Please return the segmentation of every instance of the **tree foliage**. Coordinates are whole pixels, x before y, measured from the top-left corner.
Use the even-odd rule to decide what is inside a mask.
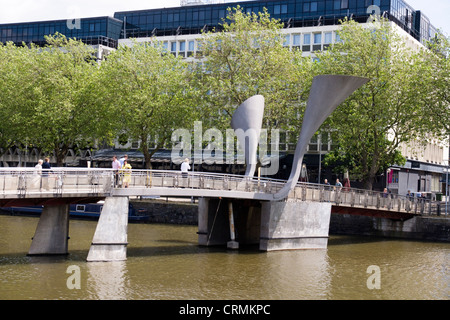
[[[14,121],[15,127],[8,132],[15,134],[14,144],[27,143],[38,147],[44,152],[55,156],[58,165],[62,165],[70,148],[86,147],[96,135],[102,127],[100,123],[96,121],[100,115],[99,111],[92,103],[92,97],[95,93],[92,89],[93,79],[98,67],[94,57],[93,49],[80,41],[69,39],[60,34],[47,37],[47,45],[41,48],[33,45],[17,47],[9,43],[4,49],[10,53],[8,63],[2,64],[2,74],[9,79],[3,82],[1,96],[3,109],[6,113],[14,109],[14,115],[5,119]]]
[[[422,72],[420,76],[428,81],[424,81],[421,90],[425,93],[419,95],[422,101],[422,109],[423,121],[432,128],[433,132],[443,140],[448,140],[450,137],[450,38],[441,32],[439,32],[430,43],[428,43],[429,50],[423,50],[420,52],[421,58],[421,68]]]
[[[189,97],[191,93],[190,86],[190,75],[187,63],[179,58],[164,50],[161,44],[156,41],[148,43],[141,43],[135,42],[129,47],[123,46],[109,56],[107,60],[102,63],[100,84],[104,101],[115,115],[115,128],[130,141],[140,141],[140,151],[143,152],[147,168],[150,168],[152,155],[170,141],[173,130],[186,127],[192,125],[193,108],[192,101]]]
[[[405,161],[399,150],[400,145],[416,139],[423,139],[430,129],[422,119],[419,93],[426,95],[421,89],[425,80],[422,76],[423,69],[418,52],[406,46],[406,42],[390,23],[383,20],[364,25],[351,21],[344,21],[338,32],[342,41],[336,43],[325,52],[319,54],[320,61],[319,68],[321,73],[330,73],[360,76],[369,78],[370,82],[360,89],[334,112],[329,122],[333,130],[333,140],[339,145],[339,149],[327,156],[327,164],[340,160],[345,162],[353,174],[358,176],[364,183],[366,188],[371,189],[376,175],[383,172],[388,166],[395,164],[402,165]]]
[[[277,20],[271,19],[267,11],[245,14],[239,6],[234,9],[229,9],[227,18],[221,26],[221,30],[214,30],[203,35],[200,47],[204,57],[202,75],[202,82],[209,91],[205,101],[208,105],[208,112],[214,115],[216,126],[228,127],[235,108],[252,96],[260,94],[265,97],[265,112],[264,125],[268,128],[290,129],[298,126],[303,105],[304,96],[311,81],[311,60],[303,57],[299,51],[291,51],[283,45],[285,37],[281,31],[283,25]]]

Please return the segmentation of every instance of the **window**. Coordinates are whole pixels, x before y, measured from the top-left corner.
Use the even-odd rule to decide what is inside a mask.
[[[309,12],[310,10],[310,3],[304,3],[303,6],[303,11],[305,12]]]
[[[289,46],[290,44],[290,35],[285,35],[284,40],[283,46]]]
[[[179,44],[179,55],[183,57],[185,57],[186,46],[186,42],[185,41],[181,41]]]
[[[311,43],[311,35],[309,34],[304,34],[304,42],[303,40],[304,45],[310,45]]]
[[[314,40],[313,51],[321,50],[322,49],[321,45],[322,41],[322,33],[315,33],[314,36]]]
[[[303,42],[302,51],[307,52],[311,50],[310,43],[311,45],[311,35],[309,34],[304,34],[303,38]]]
[[[185,41],[181,41],[180,44],[180,46],[179,51],[184,52],[186,49],[186,43]]]
[[[76,211],[79,212],[84,212],[85,210],[85,205],[76,205]]]
[[[314,44],[321,44],[322,36],[322,34],[320,33],[315,33],[314,36]]]
[[[334,0],[334,10],[347,9],[348,9],[348,0]]]
[[[188,47],[188,51],[194,51],[194,47],[195,43],[192,39],[190,42],[189,40]]]
[[[311,2],[311,12],[317,12],[318,8],[318,3],[316,2]]]
[[[324,38],[324,42],[325,44],[329,44],[332,43],[332,32],[327,32],[323,35],[325,36]]]
[[[294,34],[293,37],[293,46],[300,46],[300,34]]]
[[[194,55],[195,42],[192,40],[188,42],[188,51],[187,56],[189,57],[193,57]]]

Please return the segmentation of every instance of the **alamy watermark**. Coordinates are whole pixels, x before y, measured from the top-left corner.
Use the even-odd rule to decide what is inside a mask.
[[[67,28],[70,30],[77,29],[81,29],[81,19],[79,18],[81,14],[81,11],[79,7],[75,6],[70,6],[67,11],[68,11],[68,16],[74,18],[67,19],[66,24]]]
[[[71,275],[67,278],[66,285],[69,290],[77,289],[81,289],[81,271],[79,266],[74,265],[70,265],[65,272]]]
[[[226,129],[225,138],[223,134],[218,128],[210,128],[203,132],[203,128],[201,120],[194,123],[194,131],[182,128],[175,130],[172,134],[172,139],[173,147],[171,153],[171,159],[173,163],[180,164],[185,158],[192,159],[195,164],[207,163],[205,164],[233,164],[237,162],[245,163],[247,154],[247,165],[257,164],[258,161],[263,164],[268,163],[261,168],[261,175],[273,175],[277,173],[279,169],[279,154],[280,132],[277,128],[270,131],[270,143],[268,143],[269,138],[267,129],[261,129],[259,139],[257,130],[253,129],[244,130],[240,129],[235,130],[231,129]],[[239,143],[239,138],[246,143]]]
[[[381,271],[379,266],[375,265],[371,265],[367,268],[366,272],[371,275],[367,278],[366,284],[368,289],[370,290],[377,289],[381,289]]]

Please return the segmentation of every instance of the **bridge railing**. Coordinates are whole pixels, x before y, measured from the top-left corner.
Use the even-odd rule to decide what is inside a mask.
[[[184,174],[179,171],[161,170],[133,170],[129,175],[129,188],[144,187],[149,188],[154,187],[177,188],[185,188],[211,190],[238,191],[247,192],[252,192],[269,194],[273,194],[282,188],[284,182],[276,180],[264,178],[250,178],[239,175],[199,172],[191,172]],[[124,182],[127,178],[127,172],[121,172],[118,187],[124,187]]]
[[[113,185],[113,172],[109,170],[80,168],[61,168],[37,170],[33,168],[0,168],[0,198],[12,197],[15,195],[20,198],[27,196],[44,196],[48,195],[55,196],[62,196],[63,193],[70,194],[99,194],[97,193],[107,194],[111,192]]]
[[[125,180],[129,179],[129,188],[185,188],[209,190],[217,190],[259,193],[264,194],[276,194],[284,185],[286,181],[280,180],[254,177],[250,178],[239,175],[199,172],[190,172],[184,176],[180,171],[160,170],[144,170],[134,169],[130,171],[121,170],[118,174],[111,169],[83,168],[56,168],[38,171],[33,168],[0,168],[0,197],[7,198],[7,197],[44,196],[48,194],[52,196],[62,196],[62,194],[110,194],[113,188],[123,187]],[[339,187],[317,184],[299,182],[289,195],[289,199],[299,201],[329,202],[334,205],[393,211],[406,212],[423,215],[433,215],[439,213],[439,203],[432,200],[391,194],[386,195],[381,192],[352,188]]]
[[[291,192],[290,197],[299,200],[308,201],[330,202],[334,205],[384,210],[391,211],[405,212],[423,215],[432,215],[439,214],[439,203],[430,199],[412,197],[389,193],[387,194],[377,191],[368,190],[353,188],[340,187],[308,183],[298,183],[293,191]]]

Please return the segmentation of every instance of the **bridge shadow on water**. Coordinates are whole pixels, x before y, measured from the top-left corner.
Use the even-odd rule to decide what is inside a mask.
[[[186,241],[175,239],[166,239],[164,240],[152,240],[153,245],[145,246],[132,246],[132,243],[127,249],[127,258],[155,257],[183,255],[210,254],[267,254],[267,252],[259,250],[259,244],[242,244],[238,250],[227,249],[225,245],[209,246],[211,247],[201,246],[194,242]],[[89,250],[69,250],[69,253],[65,255],[42,255],[30,256],[25,252],[8,253],[0,255],[0,266],[9,265],[44,264],[48,264],[69,263],[73,262],[78,263],[86,262],[86,260]],[[328,242],[328,247],[353,244],[359,244],[381,242],[401,240],[402,239],[396,239],[381,237],[353,235],[330,235]]]

